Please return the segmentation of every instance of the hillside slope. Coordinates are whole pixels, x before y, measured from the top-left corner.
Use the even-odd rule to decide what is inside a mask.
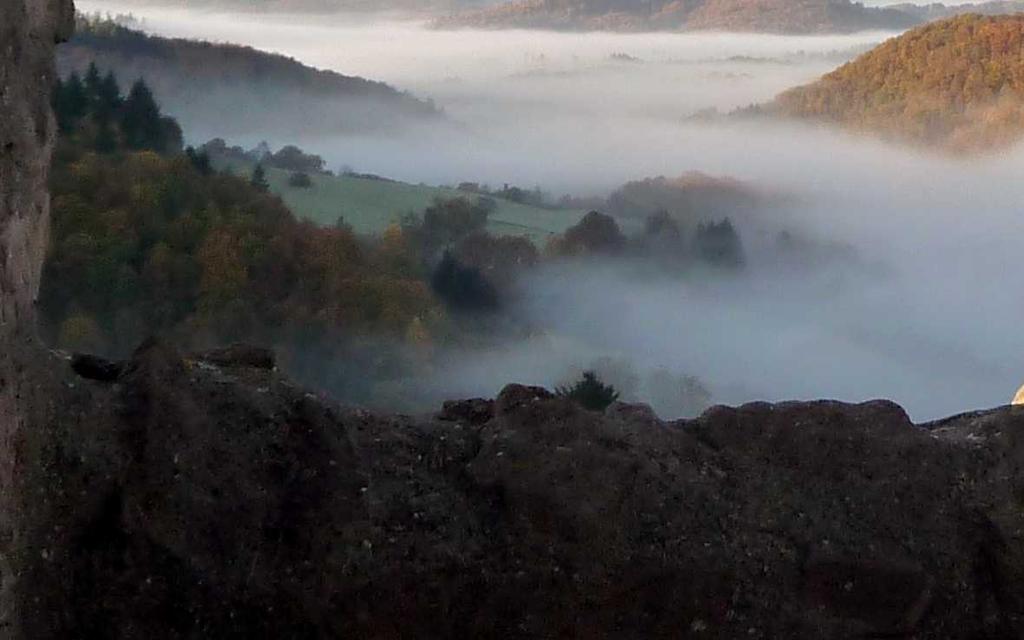
[[[902,29],[916,23],[919,19],[898,10],[871,8],[845,0],[655,0],[651,2],[637,2],[629,0],[517,0],[499,6],[455,15],[437,23],[442,27],[513,28],[533,28],[567,30],[606,30],[629,31],[697,29],[782,33],[817,33],[846,32],[870,29]]]
[[[969,14],[925,25],[887,42],[809,85],[792,89],[778,96],[768,109],[784,116],[837,124],[852,130],[868,132],[892,139],[959,152],[989,151],[1004,148],[1016,142],[1024,132],[1024,15],[990,16]]]
[[[315,122],[323,134],[395,129],[442,116],[433,105],[382,83],[308,67],[293,59],[240,46],[152,36],[104,21],[80,19],[75,37],[58,49],[58,70],[65,76],[73,71],[83,74],[91,61],[128,82],[142,76],[161,98],[164,108],[194,134],[205,137],[256,135],[266,132],[290,139],[308,132],[309,122]]]
[[[267,170],[267,176],[272,192],[277,193],[296,215],[324,225],[334,224],[339,216],[358,233],[375,235],[384,232],[389,225],[399,223],[405,214],[423,212],[434,200],[476,196],[455,189],[412,184],[366,176],[344,175],[313,175],[311,187],[299,188],[289,184],[290,173],[272,168]],[[492,197],[495,207],[488,220],[488,230],[495,235],[525,236],[541,246],[555,234],[561,233],[581,219],[586,212],[582,210],[542,208]]]

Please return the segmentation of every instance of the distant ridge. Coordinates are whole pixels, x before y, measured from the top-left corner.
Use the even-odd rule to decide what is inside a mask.
[[[455,14],[436,23],[438,27],[517,28],[531,28],[565,30],[600,30],[629,31],[698,29],[782,33],[818,33],[849,32],[870,29],[902,29],[914,25],[920,18],[900,10],[887,8],[871,8],[845,0],[516,0],[495,7]]]
[[[924,22],[946,18],[967,13],[971,13],[987,15],[1002,15],[1020,12],[1024,12],[1024,0],[991,0],[964,5],[948,5],[941,3],[927,3],[921,4],[907,3],[888,7],[916,17],[920,22]]]
[[[153,36],[104,20],[80,17],[75,37],[58,49],[58,69],[62,75],[84,72],[92,61],[127,82],[142,77],[155,89],[169,113],[181,120],[187,129],[227,136],[258,132],[261,128],[284,133],[308,133],[308,123],[316,122],[322,133],[393,129],[427,119],[437,119],[443,114],[432,104],[383,83],[309,67],[291,58],[241,46]]]

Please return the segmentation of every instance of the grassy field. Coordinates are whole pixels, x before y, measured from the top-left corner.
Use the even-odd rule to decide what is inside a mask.
[[[288,185],[289,172],[275,169],[267,169],[267,178],[272,191],[280,196],[296,215],[324,225],[333,225],[340,217],[359,234],[379,234],[390,224],[397,222],[407,213],[420,213],[437,198],[467,197],[467,194],[456,190],[360,177],[321,175],[312,176],[313,186],[309,188],[296,188]],[[551,210],[524,205],[496,198],[497,207],[490,217],[488,228],[491,234],[525,236],[541,246],[553,235],[560,233],[580,220],[585,212],[577,210]]]

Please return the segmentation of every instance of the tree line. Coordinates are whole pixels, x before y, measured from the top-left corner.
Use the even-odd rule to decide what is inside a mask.
[[[58,79],[52,94],[52,102],[60,132],[65,138],[74,137],[83,146],[98,153],[111,153],[121,149],[134,151],[147,150],[168,154],[182,151],[182,129],[175,120],[162,115],[151,90],[143,79],[136,80],[124,96],[114,72],[101,73],[95,62],[89,67],[83,78],[73,71],[66,80]]]

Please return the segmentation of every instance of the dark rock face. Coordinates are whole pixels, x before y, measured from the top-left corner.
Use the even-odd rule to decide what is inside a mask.
[[[220,366],[229,367],[248,367],[272,370],[276,365],[276,359],[273,351],[264,348],[241,344],[235,344],[230,346],[211,350],[198,355],[198,359]]]
[[[494,417],[495,407],[495,402],[488,399],[477,398],[468,400],[443,402],[442,410],[436,415],[439,420],[465,423],[474,426],[484,424]]]
[[[41,403],[32,380],[37,353],[31,344],[33,325],[32,305],[37,294],[48,225],[49,203],[46,180],[54,129],[48,90],[53,78],[53,43],[69,36],[74,21],[71,0],[0,0],[0,549],[0,637],[20,637],[17,607],[20,569],[18,528],[22,495],[18,482],[23,470],[26,439],[33,437],[33,418]]]
[[[220,365],[153,342],[134,355],[114,383],[80,379],[64,361],[57,387],[65,388],[41,452],[28,539],[36,604],[24,610],[33,638],[68,637],[83,630],[98,638],[520,637],[675,638],[1020,638],[1024,632],[1024,409],[1005,408],[915,427],[899,407],[885,401],[856,405],[825,402],[714,408],[697,420],[664,424],[644,408],[616,403],[603,414],[586,411],[542,389],[512,385],[495,401],[449,402],[436,418],[389,417],[333,407],[263,367]]]
[[[119,378],[124,368],[123,363],[108,360],[94,355],[77,353],[71,357],[71,369],[80,376],[87,379],[105,382],[113,382]]]
[[[367,518],[361,489],[368,484],[337,414],[314,397],[275,378],[267,368],[219,367],[201,359],[185,358],[160,342],[149,342],[124,364],[115,384],[77,377],[70,371],[58,382],[65,391],[57,402],[43,448],[33,453],[38,464],[33,482],[38,500],[26,508],[26,555],[35,560],[26,575],[33,598],[23,604],[23,622],[33,638],[246,637],[331,637],[334,601],[352,587],[346,579]]]
[[[46,240],[49,200],[46,184],[54,127],[49,97],[54,75],[53,50],[55,42],[67,38],[73,26],[73,10],[70,0],[0,0],[0,44],[0,191],[0,337],[30,331],[32,326],[31,306],[36,295]]]

